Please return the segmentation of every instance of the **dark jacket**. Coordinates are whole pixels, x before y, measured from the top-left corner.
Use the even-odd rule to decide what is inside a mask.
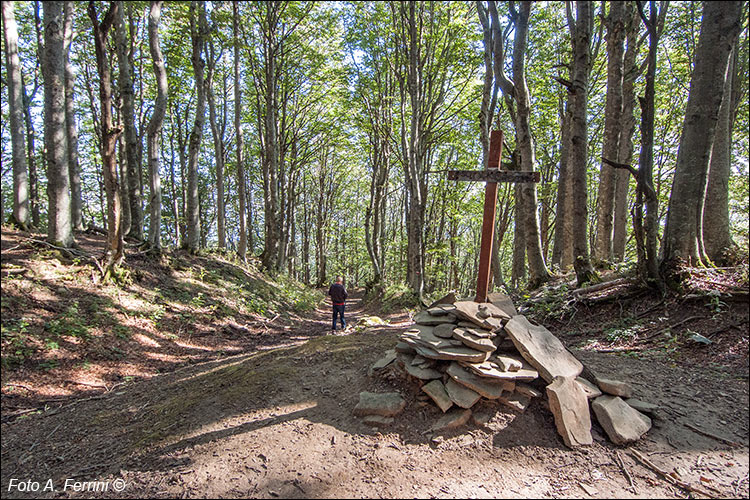
[[[328,293],[331,297],[333,305],[343,305],[348,297],[348,293],[343,285],[339,283],[335,283],[330,286]]]

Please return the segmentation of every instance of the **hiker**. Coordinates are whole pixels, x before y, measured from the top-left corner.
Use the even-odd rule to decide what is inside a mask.
[[[346,328],[346,322],[344,317],[345,307],[345,302],[348,297],[348,294],[343,284],[343,276],[337,276],[335,282],[330,287],[328,293],[331,297],[333,308],[332,333],[335,333],[336,329],[336,323],[337,315],[340,316],[341,326],[342,324],[342,330]]]

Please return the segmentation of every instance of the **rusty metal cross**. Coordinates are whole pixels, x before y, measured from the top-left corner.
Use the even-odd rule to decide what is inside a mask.
[[[497,182],[519,183],[540,182],[539,172],[523,172],[500,170],[503,134],[499,129],[491,131],[489,158],[485,170],[458,170],[448,171],[448,179],[455,181],[482,181],[486,182],[479,265],[475,302],[481,303],[486,302],[488,293],[491,257],[496,216]]]

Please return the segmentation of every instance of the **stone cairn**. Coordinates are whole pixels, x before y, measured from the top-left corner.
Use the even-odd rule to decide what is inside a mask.
[[[457,301],[454,294],[450,294],[414,316],[415,325],[403,333],[397,345],[371,367],[369,375],[377,375],[390,367],[417,380],[427,399],[431,399],[444,414],[429,430],[437,432],[458,427],[468,422],[472,415],[471,408],[483,398],[497,401],[522,413],[534,398],[540,397],[545,383],[549,409],[553,414],[557,430],[566,445],[572,447],[592,444],[590,407],[612,442],[622,445],[637,440],[651,428],[651,419],[642,413],[654,412],[658,407],[633,398],[630,385],[619,381],[593,377],[593,382],[582,377],[583,366],[547,328],[531,323],[525,316],[519,315],[510,298],[501,293],[489,294],[487,303],[480,304],[469,300]],[[390,425],[407,404],[398,392],[382,393],[362,392],[353,413],[363,417],[366,424],[378,426]],[[484,423],[475,415],[476,422]]]

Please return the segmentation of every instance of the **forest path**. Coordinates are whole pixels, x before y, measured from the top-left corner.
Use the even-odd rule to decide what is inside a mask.
[[[474,410],[492,415],[487,425],[469,425],[437,435],[428,429],[442,414],[435,406],[418,402],[419,388],[401,378],[386,379],[367,376],[369,366],[391,348],[409,323],[406,316],[387,316],[388,326],[346,331],[344,335],[330,335],[330,299],[286,328],[270,325],[255,348],[238,355],[182,367],[61,408],[2,425],[2,479],[3,497],[192,498],[218,497],[345,498],[371,497],[506,498],[591,497],[596,498],[681,498],[684,494],[638,463],[625,448],[615,447],[595,428],[593,445],[572,451],[563,445],[541,397],[522,414],[488,401]],[[587,367],[616,372],[633,383],[644,399],[661,403],[665,411],[645,438],[632,446],[655,463],[719,497],[748,497],[748,378],[725,376],[707,368],[697,371],[653,361],[579,351]],[[380,430],[365,425],[351,412],[361,391],[401,392],[409,404],[393,425]],[[11,480],[51,482],[56,491],[23,492],[8,488]],[[687,422],[742,443],[738,449],[688,430]],[[352,325],[366,313],[360,291],[353,292],[347,321]],[[95,493],[64,488],[67,479],[109,486]],[[634,479],[632,488],[624,470]]]

